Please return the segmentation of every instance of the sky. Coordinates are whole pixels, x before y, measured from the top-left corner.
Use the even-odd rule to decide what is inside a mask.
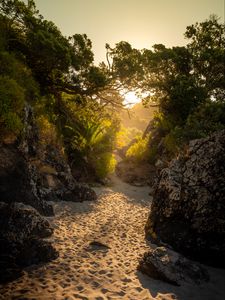
[[[37,8],[46,19],[53,21],[65,36],[70,36],[76,33],[82,34],[85,33],[91,39],[96,64],[106,60],[105,44],[107,43],[114,47],[117,42],[124,41],[129,42],[134,48],[141,49],[146,48],[150,49],[154,44],[163,44],[168,47],[185,45],[187,42],[183,36],[187,26],[198,22],[205,21],[211,14],[215,14],[220,18],[221,22],[225,22],[225,0],[35,0]],[[127,103],[135,103],[141,101],[136,96],[134,92],[130,91],[124,98]]]
[[[208,18],[210,14],[215,14],[219,16],[224,23],[224,10],[225,0],[36,0],[36,5],[42,15],[47,19],[52,21],[57,25],[64,35],[70,36],[76,33],[86,33],[92,42],[96,65],[105,59],[105,44],[108,43],[113,47],[118,42],[122,41],[127,41],[134,47],[138,49],[149,48],[154,44],[161,43],[168,47],[185,45],[184,33],[187,26],[199,21],[203,21]]]

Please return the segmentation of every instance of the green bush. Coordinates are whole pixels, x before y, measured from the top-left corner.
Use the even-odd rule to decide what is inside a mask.
[[[92,161],[92,165],[94,168],[96,172],[97,177],[101,179],[105,178],[107,175],[114,172],[116,164],[116,160],[114,156],[111,152],[106,152],[102,153],[98,156]]]
[[[148,160],[148,154],[149,150],[148,146],[149,140],[149,136],[146,136],[144,139],[140,137],[138,139],[134,144],[130,146],[126,153],[126,158],[130,159],[136,162],[141,162],[147,160]]]
[[[177,154],[184,143],[184,131],[181,127],[177,126],[167,134],[163,139],[163,144],[169,156],[171,156],[171,158]]]
[[[199,106],[195,113],[191,114],[188,119],[183,133],[185,140],[188,141],[192,139],[205,137],[211,133],[215,131],[220,130],[225,128],[225,104],[224,102],[220,102],[212,101],[208,100],[207,102]]]
[[[3,131],[6,130],[13,133],[18,134],[19,132],[22,128],[21,113],[24,105],[24,91],[22,87],[18,85],[18,83],[13,79],[11,79],[7,77],[0,76],[0,126]]]
[[[157,157],[158,153],[158,148],[156,144],[155,145],[153,144],[154,145],[149,145],[149,148],[147,156],[148,157],[148,161],[150,164],[154,164],[156,162],[158,155]]]
[[[141,137],[143,133],[142,131],[134,127],[127,127],[127,128],[122,125],[121,124],[120,129],[117,133],[116,138],[116,147],[117,149],[121,149],[129,144],[132,140],[137,139]]]
[[[34,80],[30,69],[17,59],[11,54],[7,52],[0,52],[0,66],[1,64],[0,72],[0,76],[7,76],[12,79],[16,81],[18,85],[22,87],[24,90],[24,96],[26,101],[29,102],[34,102],[39,96],[39,90],[38,85],[35,80]]]
[[[39,96],[39,91],[38,86],[32,76],[31,72],[27,66],[26,66],[12,54],[1,50],[0,55],[0,121],[0,132],[1,138],[5,139],[7,135],[16,137],[19,134],[23,127],[22,118],[22,112],[25,102],[34,102]]]
[[[93,170],[97,178],[104,178],[108,174],[114,171],[116,162],[114,157],[112,154],[116,144],[116,135],[118,128],[117,119],[102,108],[100,106],[96,111],[97,103],[89,103],[82,105],[74,103],[73,99],[67,98],[64,99],[64,111],[67,116],[63,128],[63,134],[66,145],[66,149],[67,153],[74,165],[82,167],[84,165]]]

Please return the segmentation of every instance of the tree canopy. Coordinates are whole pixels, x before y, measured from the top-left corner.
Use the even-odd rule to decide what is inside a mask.
[[[135,49],[126,41],[119,42],[113,47],[106,43],[106,63],[102,62],[99,66],[95,66],[91,40],[84,34],[74,34],[70,37],[64,36],[54,23],[43,18],[37,9],[34,1],[30,0],[27,4],[19,0],[0,0],[0,137],[11,132],[18,136],[23,126],[23,107],[27,101],[33,106],[42,121],[45,117],[45,123],[50,122],[56,129],[58,135],[65,147],[69,157],[75,152],[88,159],[90,164],[95,165],[92,157],[102,157],[102,161],[107,160],[103,154],[112,152],[115,143],[116,133],[119,129],[118,112],[123,106],[123,94],[127,91],[135,91],[143,99],[143,103],[147,106],[157,106],[155,116],[148,127],[152,129],[147,143],[144,139],[145,146],[156,150],[158,143],[171,152],[179,146],[183,145],[192,138],[204,136],[215,130],[225,127],[224,113],[225,87],[225,27],[215,16],[211,16],[208,20],[188,26],[184,36],[189,40],[186,46],[169,48],[161,44],[154,45],[151,49]],[[142,147],[139,139],[139,146],[135,148]]]

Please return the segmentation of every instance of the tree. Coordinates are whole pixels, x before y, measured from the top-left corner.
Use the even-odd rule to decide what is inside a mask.
[[[219,19],[215,16],[212,15],[207,21],[201,23],[197,23],[193,25],[187,27],[185,34],[186,39],[187,38],[191,40],[187,46],[189,52],[192,56],[192,69],[193,75],[197,78],[198,84],[204,87],[207,92],[208,97],[213,97],[217,100],[224,101],[225,97],[225,46],[225,24],[219,23]]]
[[[24,102],[24,92],[22,88],[18,85],[16,81],[8,77],[4,77],[0,76],[0,139],[3,138],[7,134],[12,133],[16,135],[19,133],[22,128],[22,121],[20,117],[21,112],[23,108]]]
[[[220,129],[223,124],[221,120],[221,112],[223,106],[218,107],[218,112],[213,102],[224,102],[225,96],[225,28],[214,15],[204,22],[195,24],[188,27],[185,35],[190,41],[188,45],[184,47],[176,47],[168,48],[161,44],[154,45],[152,50],[147,49],[139,50],[133,49],[129,44],[124,42],[118,43],[114,49],[107,46],[111,75],[114,80],[120,82],[125,88],[132,89],[139,91],[145,95],[144,102],[145,105],[158,106],[158,114],[151,126],[155,138],[151,137],[150,148],[160,143],[170,150],[186,142],[195,135],[193,133],[189,135],[192,124],[197,130],[196,122],[196,118],[209,110],[207,105],[206,109],[204,106],[208,101],[218,117],[212,118],[211,124],[219,124],[212,127]],[[204,134],[210,130],[205,126]],[[210,124],[208,116],[205,117]],[[196,131],[195,136],[199,136]],[[213,119],[218,120],[214,122]]]
[[[99,68],[93,65],[93,53],[91,49],[92,44],[86,35],[75,34],[68,38],[64,37],[54,23],[46,20],[41,16],[36,8],[34,1],[28,1],[27,6],[23,1],[15,0],[0,0],[0,7],[1,19],[4,24],[5,37],[7,46],[7,50],[15,52],[24,58],[26,62],[31,69],[34,76],[40,85],[43,93],[66,92],[72,94],[90,95],[95,93],[98,88],[104,87],[107,82],[104,72]]]

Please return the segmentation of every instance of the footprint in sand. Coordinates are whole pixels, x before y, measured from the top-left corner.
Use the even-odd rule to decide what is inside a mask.
[[[224,282],[225,272],[221,271],[218,275],[215,271],[211,276],[217,284],[199,287],[191,286],[174,287],[138,274],[136,270],[140,258],[149,248],[144,235],[144,228],[150,208],[149,187],[135,187],[135,189],[124,183],[114,176],[112,187],[101,187],[95,189],[98,195],[98,200],[93,203],[87,202],[80,203],[60,202],[55,204],[56,217],[51,219],[56,229],[54,233],[54,245],[59,251],[60,255],[58,259],[49,263],[43,268],[39,266],[34,266],[19,279],[0,287],[0,300],[7,300],[15,299],[56,300],[157,300],[163,299],[170,300],[179,299],[186,300],[193,299],[198,300],[203,299],[224,300]],[[68,211],[63,211],[66,205]]]

